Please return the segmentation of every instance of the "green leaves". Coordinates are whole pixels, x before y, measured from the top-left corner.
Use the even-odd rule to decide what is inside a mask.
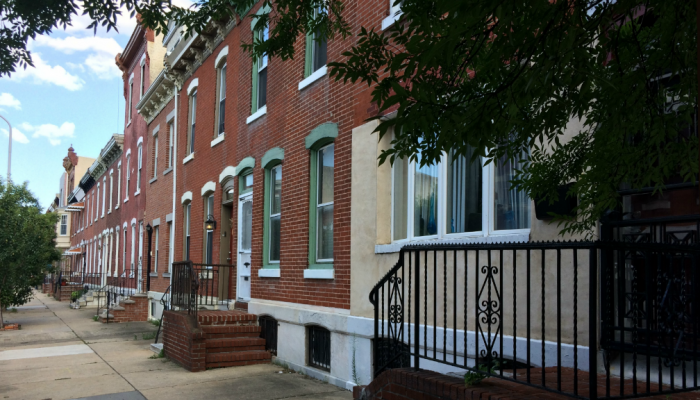
[[[0,218],[3,222],[0,226],[0,281],[0,309],[9,306],[25,304],[31,298],[32,286],[42,283],[46,266],[60,259],[61,255],[55,247],[56,225],[59,217],[55,214],[44,214],[39,207],[38,201],[25,185],[7,184],[0,179]]]

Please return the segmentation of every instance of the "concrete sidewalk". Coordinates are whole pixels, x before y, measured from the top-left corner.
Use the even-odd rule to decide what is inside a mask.
[[[0,399],[93,399],[98,400],[175,399],[278,399],[287,398],[322,399],[351,399],[351,393],[331,385],[285,371],[275,365],[261,365],[211,370],[192,374],[166,359],[151,358],[155,355],[149,348],[154,339],[143,340],[144,334],[148,337],[158,328],[147,322],[117,324],[104,324],[93,321],[94,308],[71,310],[66,302],[58,302],[44,294],[35,291],[35,298],[16,313],[4,313],[5,321],[22,324],[22,330],[0,332]]]

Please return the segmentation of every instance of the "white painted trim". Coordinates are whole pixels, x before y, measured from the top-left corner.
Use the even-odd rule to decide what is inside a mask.
[[[275,269],[269,268],[262,268],[258,270],[258,275],[259,277],[272,278],[279,278],[280,276],[280,270],[279,268]]]
[[[192,192],[190,191],[186,191],[181,197],[181,204],[185,204],[188,201],[192,202]]]
[[[141,145],[143,142],[143,137],[141,136],[140,135],[137,141],[137,146]]]
[[[183,159],[182,163],[185,164],[190,161],[194,159],[194,152],[193,152],[187,156]]]
[[[169,122],[175,118],[175,110],[173,110],[167,115],[166,119],[166,123],[171,123]]]
[[[128,83],[131,84],[133,82],[134,78],[134,73],[133,70],[129,78]]]
[[[125,221],[123,224],[123,229],[126,229],[128,227],[128,223]]]
[[[131,222],[131,226],[133,226],[137,224],[137,222],[136,218],[132,218]]]
[[[529,232],[525,233],[498,235],[500,234],[492,234],[488,236],[483,236],[479,231],[479,236],[456,239],[429,239],[407,240],[400,241],[389,244],[383,244],[375,245],[375,254],[398,253],[403,246],[420,244],[423,245],[428,244],[432,245],[449,244],[477,244],[500,243],[525,243],[529,241]]]
[[[327,66],[325,65],[320,68],[303,80],[299,82],[298,87],[300,91],[306,87],[325,76],[326,76],[327,72]]]
[[[154,136],[159,133],[160,128],[160,124],[159,124],[153,129],[152,136]]]
[[[226,134],[222,134],[218,136],[218,137],[211,141],[211,147],[213,147],[220,143],[224,141],[225,135]]]
[[[194,78],[190,83],[188,87],[187,92],[188,96],[192,94],[192,91],[198,87],[198,78]]]
[[[207,181],[209,182],[205,183],[201,189],[201,196],[203,196],[208,193],[211,192],[215,192],[216,186],[216,184],[212,181]]]
[[[119,160],[117,167],[120,168],[122,164],[122,162],[123,161]]]
[[[383,19],[381,29],[385,30],[392,26],[395,22],[399,20],[402,14],[402,12],[400,8],[400,6],[395,6],[391,5],[390,15]]]
[[[230,177],[232,178],[236,176],[236,168],[232,166],[228,166],[223,169],[223,170],[219,176],[219,183],[223,183],[223,182],[226,178]]]
[[[304,279],[334,279],[334,269],[304,269]]]
[[[130,148],[126,151],[125,156],[126,157],[130,156],[131,152],[131,148]]]
[[[248,117],[247,116],[246,123],[247,124],[249,124],[259,118],[266,114],[267,110],[266,104],[256,112]]]
[[[145,64],[146,58],[146,53],[144,53],[141,58],[140,61],[139,65],[141,65],[141,66]]]
[[[228,49],[228,45],[223,48],[220,51],[217,56],[214,64],[215,68],[220,68],[220,62],[223,58],[227,57],[229,48]]]

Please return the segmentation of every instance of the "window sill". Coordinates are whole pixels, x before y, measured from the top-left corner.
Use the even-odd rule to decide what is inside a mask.
[[[158,273],[156,272],[154,273],[150,273],[149,276],[152,277],[156,277],[156,278],[158,277]]]
[[[218,136],[218,137],[211,141],[211,147],[213,147],[220,143],[224,141],[225,135],[226,134],[222,134]]]
[[[402,247],[409,245],[424,245],[447,244],[479,244],[502,243],[520,243],[529,242],[530,231],[524,229],[522,233],[508,233],[504,234],[494,233],[488,236],[470,237],[465,237],[457,239],[441,238],[443,239],[429,239],[394,242],[396,243],[375,245],[375,254],[383,254],[398,253]]]
[[[169,278],[171,277],[171,273],[163,273],[162,276],[164,278]]]
[[[129,197],[125,198],[123,202],[126,203],[128,202],[129,198],[127,198]]]
[[[382,25],[381,30],[385,30],[392,26],[395,22],[399,20],[403,12],[399,11],[395,13],[393,13],[384,19],[382,21]]]
[[[334,279],[334,269],[330,268],[331,269],[304,269],[304,279]]]
[[[300,91],[323,77],[325,77],[327,73],[327,66],[323,66],[303,80],[298,84],[298,90]]]
[[[246,119],[246,124],[249,124],[266,114],[267,110],[266,105],[265,105]]]
[[[189,162],[194,159],[194,152],[192,152],[186,157],[182,160],[183,165]]]
[[[134,196],[138,196],[140,193],[140,189],[138,192],[137,190],[134,194]]]
[[[154,177],[150,180],[149,179],[149,184],[150,184],[157,181],[157,177],[158,176]]]
[[[280,269],[278,268],[263,268],[258,270],[258,277],[265,278],[279,278],[280,276]]]
[[[163,170],[163,174],[164,176],[171,172],[172,172],[173,168],[172,166],[170,167],[164,171]]]

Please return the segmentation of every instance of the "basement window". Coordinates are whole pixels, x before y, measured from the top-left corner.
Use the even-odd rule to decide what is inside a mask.
[[[308,329],[308,364],[313,367],[330,372],[331,364],[331,338],[330,331],[319,326],[310,326]]]
[[[265,349],[272,354],[277,355],[278,329],[278,323],[276,319],[270,316],[260,316],[259,319],[259,325],[261,329],[260,337],[265,339]]]

